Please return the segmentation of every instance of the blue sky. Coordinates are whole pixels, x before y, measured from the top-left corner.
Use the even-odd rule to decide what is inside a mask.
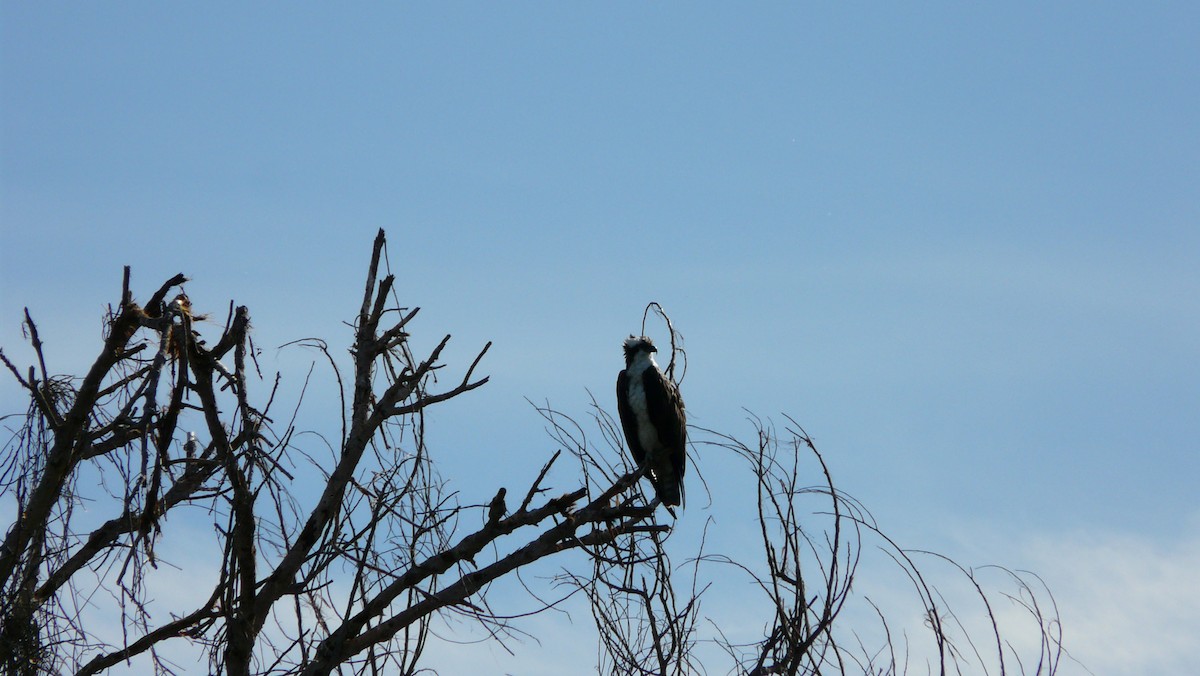
[[[174,272],[185,271],[192,301],[221,318],[230,299],[249,306],[270,367],[301,380],[312,357],[274,346],[314,334],[344,346],[374,231],[385,228],[404,301],[423,307],[420,342],[454,334],[449,360],[464,365],[488,339],[490,386],[435,413],[435,441],[448,451],[444,471],[468,491],[490,494],[493,479],[476,471],[492,457],[515,482],[553,450],[525,397],[582,413],[589,390],[608,404],[625,334],[637,331],[645,303],[659,300],[685,336],[690,366],[683,390],[695,423],[745,434],[744,411],[796,417],[823,448],[838,484],[862,500],[903,543],[966,557],[965,563],[1059,570],[1063,589],[1099,549],[1137,557],[1149,552],[1185,571],[1199,557],[1200,319],[1200,10],[1190,3],[1029,3],[987,7],[954,3],[616,4],[612,5],[463,3],[430,5],[209,4],[0,4],[0,344],[21,362],[21,308],[29,305],[62,372],[83,367],[95,355],[101,309],[119,294],[121,265],[129,263],[142,298]],[[1072,618],[1094,617],[1096,599],[1083,588],[1062,598],[1069,642]],[[1163,623],[1200,629],[1193,609],[1148,608]],[[4,411],[19,405],[17,391],[0,385]],[[1200,597],[1194,572],[1172,587]],[[720,473],[706,475],[715,495],[722,491]],[[1176,665],[1200,659],[1185,646]]]

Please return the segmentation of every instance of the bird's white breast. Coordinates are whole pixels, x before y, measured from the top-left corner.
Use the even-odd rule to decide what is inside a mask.
[[[638,437],[644,451],[648,454],[656,452],[660,445],[659,436],[649,417],[643,377],[647,369],[656,367],[650,355],[640,355],[626,370],[629,382],[628,401],[637,423]]]

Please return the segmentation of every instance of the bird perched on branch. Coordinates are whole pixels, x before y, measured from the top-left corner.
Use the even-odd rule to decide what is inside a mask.
[[[632,457],[639,466],[647,464],[649,468],[648,477],[662,503],[668,507],[682,504],[683,498],[683,479],[686,466],[686,416],[684,404],[676,385],[661,372],[653,357],[657,350],[649,338],[631,336],[624,342],[625,368],[617,378],[617,394],[618,410],[624,432]]]
[[[487,523],[490,525],[497,523],[503,518],[507,511],[505,502],[506,488],[501,487],[495,496],[489,504],[488,519]]]

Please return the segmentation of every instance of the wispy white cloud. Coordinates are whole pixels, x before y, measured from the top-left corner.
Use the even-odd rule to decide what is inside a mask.
[[[1200,628],[1200,529],[1195,522],[1174,541],[1164,542],[1130,532],[1091,532],[1062,535],[1041,534],[1025,546],[1031,566],[1046,580],[1056,598],[1062,618],[1065,645],[1074,657],[1097,674],[1125,675],[1156,674],[1192,674],[1200,660],[1200,645],[1195,638]]]

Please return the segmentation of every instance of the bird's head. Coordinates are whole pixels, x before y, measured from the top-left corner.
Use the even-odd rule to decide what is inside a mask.
[[[626,365],[628,368],[642,353],[649,357],[658,351],[649,337],[643,336],[636,337],[631,335],[624,342],[624,350]]]

